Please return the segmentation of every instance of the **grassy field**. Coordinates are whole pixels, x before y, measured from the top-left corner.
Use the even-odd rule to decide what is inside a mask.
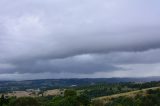
[[[160,89],[160,87],[151,87],[153,88],[148,88],[140,90],[131,91],[129,92],[116,94],[108,96],[99,97],[92,100],[93,101],[99,100],[103,102],[104,103],[106,103],[115,98],[117,98],[121,96],[133,97],[138,94],[141,95],[146,95],[146,91],[152,89],[152,90],[159,89]]]
[[[39,92],[29,91],[14,91],[10,93],[4,93],[5,96],[12,97],[16,96],[17,97],[37,97],[42,96],[42,94],[37,93]],[[64,92],[59,89],[54,89],[52,90],[48,90],[43,92],[43,97],[44,96],[53,96],[60,95],[62,95],[60,94]],[[0,96],[2,95],[1,93]]]

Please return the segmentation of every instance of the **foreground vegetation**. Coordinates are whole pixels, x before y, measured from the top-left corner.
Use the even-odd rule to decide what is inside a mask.
[[[0,106],[160,106],[160,90],[159,85],[160,87],[160,82],[150,82],[146,83],[117,83],[105,84],[103,83],[94,85],[77,87],[65,88],[64,94],[55,96],[43,96],[43,95],[39,97],[18,97],[20,98],[14,97],[6,97],[2,94],[0,101]]]
[[[88,96],[83,94],[77,95],[77,92],[74,90],[66,90],[64,94],[64,96],[47,97],[35,97],[37,98],[29,97],[22,97],[18,98],[14,97],[8,99],[6,98],[2,95],[0,103],[1,103],[0,106],[89,106],[91,103],[91,101]]]

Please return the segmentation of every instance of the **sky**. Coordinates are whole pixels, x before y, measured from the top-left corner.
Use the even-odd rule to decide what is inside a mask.
[[[99,78],[122,77],[137,77],[160,76],[160,4],[160,0],[0,0],[0,80],[16,80],[37,79],[60,78]]]

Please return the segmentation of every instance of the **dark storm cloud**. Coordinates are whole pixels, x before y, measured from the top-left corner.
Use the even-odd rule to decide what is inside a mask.
[[[86,59],[86,61],[80,61],[76,59],[73,57],[71,58],[55,60],[42,61],[38,61],[34,63],[31,63],[19,64],[19,68],[18,66],[17,70],[22,70],[18,72],[23,73],[30,72],[32,73],[45,72],[62,73],[62,72],[69,73],[87,74],[90,74],[98,71],[102,72],[109,71],[113,70],[111,71],[117,70],[122,68],[114,66],[113,65],[100,62],[95,62],[95,60],[93,59],[94,61],[88,61],[88,63]]]
[[[100,72],[111,72],[117,70],[126,70],[117,65],[134,64],[146,64],[160,63],[158,54],[160,46],[160,14],[159,7],[160,1],[156,0],[152,1],[148,0],[133,0],[135,1],[127,0],[123,0],[119,1],[115,0],[99,0],[101,1],[93,0],[71,0],[67,1],[63,0],[23,0],[24,1],[16,0],[0,0],[0,5],[0,73],[37,73],[48,72],[59,73],[63,72],[68,73],[80,73],[86,74]],[[78,60],[83,60],[83,62]]]

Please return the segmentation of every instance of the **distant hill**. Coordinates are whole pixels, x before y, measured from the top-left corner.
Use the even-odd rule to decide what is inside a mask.
[[[67,79],[46,79],[32,80],[16,81],[0,81],[0,92],[20,90],[33,89],[38,89],[36,88],[45,89],[49,89],[65,87],[82,86],[91,85],[101,83],[110,83],[127,82],[145,82],[156,81],[160,81],[160,77],[146,77],[142,78],[83,78],[75,79],[77,78]]]

